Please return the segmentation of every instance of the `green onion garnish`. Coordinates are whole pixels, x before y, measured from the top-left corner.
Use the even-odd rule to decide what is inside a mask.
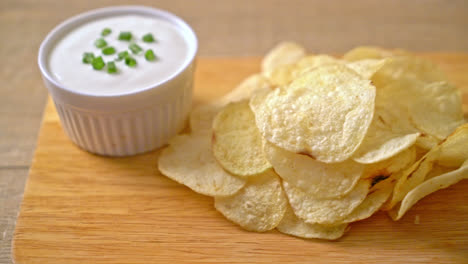
[[[94,58],[94,54],[89,52],[85,52],[83,55],[83,57],[82,62],[86,64],[90,64],[92,63]]]
[[[142,39],[143,41],[149,43],[151,43],[155,41],[155,40],[152,34],[150,33],[147,34],[142,37]]]
[[[94,58],[92,62],[92,65],[95,70],[101,70],[103,67],[104,69],[105,63],[102,57],[100,56],[95,58]]]
[[[130,41],[132,38],[132,33],[130,32],[120,32],[119,36],[118,37],[119,40],[128,41]]]
[[[102,53],[105,55],[111,55],[115,53],[116,51],[114,47],[108,46],[110,47],[104,47],[106,48],[102,49]]]
[[[153,50],[150,49],[145,52],[145,57],[147,61],[154,61],[156,59],[156,55],[154,54]]]
[[[107,65],[107,72],[111,74],[116,73],[117,73],[117,68],[115,64],[115,62],[111,61],[112,62],[108,62]]]
[[[106,46],[107,46],[107,42],[102,38],[98,38],[100,39],[97,39],[94,43],[97,48],[102,48]]]
[[[129,49],[133,52],[131,53],[137,54],[142,51],[142,48],[136,44],[135,43],[131,43],[129,46]]]
[[[120,61],[126,58],[127,57],[128,57],[131,55],[127,52],[129,51],[121,51],[123,52],[119,52],[118,55],[117,61]]]
[[[112,30],[109,28],[104,28],[101,33],[101,37],[102,35],[103,37],[108,35],[111,34]]]
[[[129,56],[128,55],[125,59],[125,64],[130,67],[136,67],[137,63],[137,62],[133,57]]]

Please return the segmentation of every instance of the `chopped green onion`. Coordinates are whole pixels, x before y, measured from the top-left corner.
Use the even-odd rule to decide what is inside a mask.
[[[109,28],[104,28],[101,33],[101,37],[102,35],[103,37],[108,35],[111,34],[112,30]]]
[[[117,61],[120,61],[126,58],[127,57],[128,57],[131,55],[127,52],[129,51],[121,51],[123,52],[119,52],[118,55]]]
[[[132,33],[130,32],[120,32],[119,36],[118,37],[119,40],[128,41],[130,41],[132,38]]]
[[[136,67],[137,63],[137,62],[133,57],[129,56],[125,58],[125,62],[127,66],[132,67]]]
[[[83,55],[83,57],[82,62],[86,64],[90,64],[92,63],[94,58],[94,54],[89,52],[85,52]]]
[[[94,43],[97,48],[105,48],[103,47],[107,46],[107,42],[102,38],[100,38],[96,40],[95,43]]]
[[[94,58],[92,62],[92,65],[95,70],[101,70],[103,67],[104,69],[105,63],[102,57],[100,56],[95,58]]]
[[[153,50],[150,49],[145,52],[145,57],[147,61],[153,61],[158,58],[156,56],[153,51]]]
[[[104,47],[106,48],[102,49],[102,53],[105,55],[111,55],[115,53],[116,51],[114,47],[108,46],[110,47]]]
[[[155,40],[152,34],[150,33],[147,34],[142,37],[142,39],[143,41],[149,43],[151,43],[155,41]]]
[[[108,62],[107,65],[107,72],[111,74],[116,73],[117,73],[117,68],[115,64],[115,62],[111,61],[112,62]]]
[[[136,44],[135,43],[131,43],[129,46],[129,49],[133,52],[131,53],[137,54],[142,51],[142,48]]]

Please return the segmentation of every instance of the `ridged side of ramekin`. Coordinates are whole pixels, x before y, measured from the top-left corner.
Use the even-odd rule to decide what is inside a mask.
[[[84,111],[60,102],[59,100],[54,100],[56,108],[64,130],[71,140],[80,147],[90,152],[101,155],[112,156],[128,156],[146,152],[158,148],[167,143],[170,138],[179,132],[184,128],[191,105],[192,91],[191,86],[186,88],[182,94],[173,101],[167,102],[127,113],[111,114]]]

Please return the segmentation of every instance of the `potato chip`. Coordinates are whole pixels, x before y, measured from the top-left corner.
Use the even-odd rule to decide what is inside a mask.
[[[346,64],[346,67],[347,66],[355,71],[359,74],[366,79],[371,79],[372,76],[385,64],[386,60],[382,59],[364,59],[362,60],[354,61]]]
[[[371,122],[374,110],[375,87],[352,70],[342,65],[320,67],[315,70],[305,73],[293,82],[285,89],[276,89],[266,95],[264,100],[252,108],[255,114],[256,123],[261,133],[267,140],[280,147],[292,152],[306,154],[320,161],[329,163],[343,161],[347,159],[354,153],[361,143]]]
[[[203,131],[210,131],[212,127],[212,123],[214,118],[219,111],[228,103],[233,102],[244,100],[249,98],[255,93],[260,90],[270,90],[270,84],[264,77],[259,74],[255,74],[248,77],[235,88],[230,92],[224,96],[220,99],[207,104],[200,105],[194,108],[190,114],[190,126],[192,132]]]
[[[406,56],[404,57],[387,58],[383,66],[372,76],[372,81],[377,88],[383,87],[390,84],[394,81],[404,80],[405,79],[416,80],[426,84],[434,82],[448,82],[447,76],[439,69],[439,67],[427,60],[420,58]]]
[[[295,63],[300,59],[305,56],[306,53],[304,47],[296,43],[290,42],[284,42],[280,43],[267,53],[262,62],[262,72],[270,72],[275,68],[282,65]]]
[[[285,86],[290,84],[292,80],[296,77],[298,69],[297,68],[296,64],[285,64],[287,65],[282,65],[277,67],[270,71],[264,73],[265,76],[273,86],[277,87],[280,86]]]
[[[383,204],[387,201],[391,194],[393,187],[388,179],[382,182],[378,183],[375,187],[370,190],[363,202],[341,221],[343,223],[349,223],[365,219],[369,217],[380,209]]]
[[[442,165],[459,167],[468,157],[466,149],[466,142],[468,130],[468,124],[465,124],[456,129],[454,133],[445,139],[442,143],[431,150],[408,169],[396,175],[398,179],[394,189],[391,201],[386,205],[386,209],[392,208],[394,206],[399,202],[413,189],[424,181],[429,173],[432,169],[435,162],[437,161]]]
[[[163,150],[159,158],[158,165],[160,172],[177,182],[185,185],[196,192],[210,196],[224,196],[231,195],[239,191],[245,185],[246,181],[224,171],[216,161],[211,150],[211,133],[198,133],[189,135],[181,135],[177,136],[171,140],[169,146]]]
[[[464,162],[468,159],[468,124],[464,124],[456,129],[453,134],[448,137],[440,146],[440,154],[437,160],[439,164],[444,166],[451,167],[458,167]]]
[[[344,54],[343,59],[349,61],[357,61],[367,59],[381,59],[391,57],[398,55],[405,55],[408,53],[407,52],[400,50],[396,50],[392,51],[383,49],[378,47],[368,46],[361,46],[353,49]]]
[[[408,193],[402,201],[400,206],[389,212],[390,216],[395,220],[399,220],[414,204],[426,196],[438,190],[446,188],[464,179],[468,179],[468,162],[465,162],[459,169],[434,177],[424,182],[413,189]]]
[[[344,64],[340,61],[330,56],[326,55],[312,55],[304,57],[297,62],[293,64],[282,65],[273,69],[272,71],[263,73],[270,81],[274,86],[285,86],[290,84],[293,80],[297,78],[304,73],[321,66],[327,65],[340,64]]]
[[[228,219],[233,222],[250,231],[262,232],[270,230],[276,227],[281,221],[288,206],[286,197],[282,189],[280,179],[272,170],[268,171],[256,177],[250,179],[244,188],[232,196],[222,197],[215,197],[215,208]]]
[[[328,199],[318,199],[310,195],[285,181],[283,181],[283,186],[290,204],[296,215],[307,223],[315,223],[331,225],[338,223],[342,220],[361,204],[366,197],[370,187],[370,182],[367,180],[362,180],[357,183],[354,189],[347,194],[341,197]]]
[[[272,167],[263,153],[262,138],[255,124],[255,118],[249,106],[248,101],[240,101],[242,102],[232,103],[223,108],[217,115],[213,122],[213,135],[212,146],[214,155],[223,168],[232,173],[244,177],[250,176],[261,173]]]
[[[340,238],[344,234],[347,229],[347,224],[342,224],[333,226],[317,224],[310,224],[305,222],[296,216],[292,208],[289,205],[283,218],[277,227],[276,227],[279,232],[298,237],[303,238],[309,239],[314,238],[321,239],[334,240]]]
[[[439,140],[433,136],[425,134],[420,134],[415,143],[415,145],[424,150],[428,151],[436,146],[440,141],[441,140]]]
[[[191,131],[192,133],[197,132],[203,132],[203,131],[207,132],[211,131],[212,127],[212,122],[214,118],[223,106],[223,104],[219,102],[214,102],[206,104],[199,105],[194,108],[190,114],[189,120]]]
[[[376,107],[373,119],[366,135],[360,146],[353,155],[353,159],[357,162],[365,164],[375,163],[392,157],[397,154],[414,145],[420,134],[415,129],[410,127],[404,123],[404,116],[398,116],[392,115],[391,111],[387,111],[387,109],[382,107]]]
[[[416,159],[416,147],[411,147],[394,156],[393,157],[379,162],[366,165],[364,172],[361,178],[365,179],[383,178],[389,177],[393,174],[398,172],[408,167],[414,163]]]
[[[260,74],[253,74],[242,81],[237,87],[221,98],[221,102],[225,104],[232,102],[236,102],[248,99],[253,95],[256,91],[265,89],[267,90],[271,89],[271,86],[267,79]]]
[[[317,161],[305,155],[296,154],[282,149],[268,142],[264,142],[264,152],[267,158],[275,170],[282,179],[301,189],[311,196],[318,198],[331,198],[341,196],[350,192],[354,187],[363,173],[365,166],[350,160],[339,163],[328,164]]]

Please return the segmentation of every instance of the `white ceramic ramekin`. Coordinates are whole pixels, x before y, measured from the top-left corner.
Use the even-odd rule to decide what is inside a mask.
[[[157,9],[139,6],[116,6],[89,11],[69,19],[59,25],[50,32],[40,46],[38,62],[44,81],[55,104],[63,128],[70,139],[80,147],[90,152],[102,155],[113,156],[126,156],[146,152],[157,148],[167,143],[169,139],[183,129],[191,107],[193,75],[195,65],[195,57],[198,45],[196,35],[187,23],[173,14]],[[124,14],[138,14],[163,19],[177,26],[181,31],[191,47],[191,52],[186,63],[176,75],[164,82],[138,91],[109,96],[99,96],[81,93],[69,89],[53,78],[48,66],[48,58],[57,41],[73,29],[87,22],[100,18]]]

